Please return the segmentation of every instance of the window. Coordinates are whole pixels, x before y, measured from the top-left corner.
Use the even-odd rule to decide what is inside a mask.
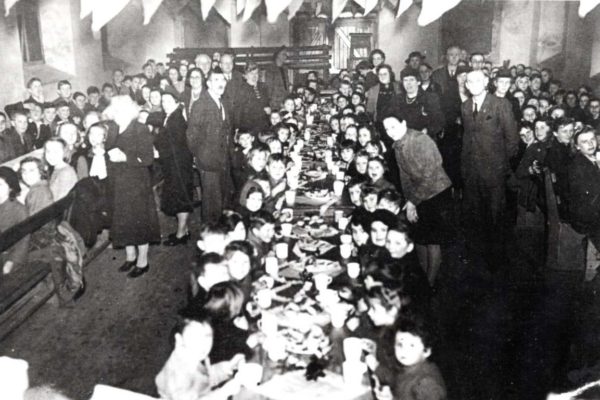
[[[42,43],[41,39],[39,19],[38,0],[23,0],[18,3],[17,18],[17,23],[21,49],[22,58],[25,63],[44,62]]]

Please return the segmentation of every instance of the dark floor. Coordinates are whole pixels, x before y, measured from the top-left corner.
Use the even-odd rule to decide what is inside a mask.
[[[600,283],[594,281],[584,286],[581,273],[539,273],[540,255],[531,250],[526,235],[508,243],[511,267],[492,275],[478,262],[465,262],[460,244],[449,249],[434,301],[434,309],[443,340],[434,355],[444,374],[451,399],[462,400],[509,399],[542,399],[550,389],[573,388],[578,383],[598,379],[600,372],[595,366],[600,354],[599,324],[600,306],[596,300],[600,289]],[[95,384],[102,383],[155,395],[153,379],[170,353],[168,342],[177,309],[183,305],[190,262],[195,246],[191,241],[185,249],[155,246],[151,250],[151,271],[141,279],[131,280],[116,271],[124,258],[124,251],[105,250],[86,270],[88,290],[74,309],[60,309],[49,302],[0,345],[0,353],[30,362],[30,378],[32,385],[52,383],[74,399],[88,399]],[[591,369],[582,370],[584,363]]]

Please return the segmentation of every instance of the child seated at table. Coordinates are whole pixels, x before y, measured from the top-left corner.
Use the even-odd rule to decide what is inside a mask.
[[[234,140],[236,144],[235,148],[232,150],[231,159],[231,167],[233,181],[235,190],[239,192],[247,179],[247,178],[250,173],[248,170],[249,166],[248,157],[254,142],[254,135],[250,132],[246,132],[242,131],[235,134]]]
[[[254,247],[256,251],[256,256],[260,265],[264,265],[264,259],[265,257],[271,249],[271,245],[275,232],[275,219],[272,214],[264,210],[260,210],[250,217],[248,226],[249,230],[248,236],[248,240]]]
[[[356,125],[352,124],[351,124],[346,127],[346,128],[344,132],[343,139],[346,140],[352,141],[353,143],[357,143],[358,139],[358,131]]]
[[[246,222],[256,212],[262,209],[264,202],[265,194],[261,185],[257,180],[249,180],[240,193],[240,213]]]
[[[367,272],[367,266],[373,262],[386,258],[389,256],[385,247],[388,230],[396,225],[397,221],[397,217],[387,210],[377,210],[371,214],[370,226],[368,231],[369,235],[369,239],[367,243],[359,249],[358,256],[362,269]]]
[[[283,145],[281,141],[275,136],[269,136],[266,140],[265,142],[269,148],[270,154],[283,154]]]
[[[247,159],[248,167],[245,171],[245,182],[249,179],[267,179],[267,174],[265,170],[267,162],[268,157],[270,153],[269,147],[263,143],[258,143],[248,152]]]
[[[383,157],[380,156],[370,157],[369,159],[367,168],[369,179],[370,184],[374,186],[378,191],[385,189],[395,188],[393,184],[388,181],[384,176],[387,170],[387,166],[385,161]]]
[[[369,234],[371,222],[371,214],[362,208],[356,208],[351,214],[349,223],[350,231],[353,241],[355,247],[360,254],[362,247],[366,246],[369,240]]]
[[[200,229],[199,234],[200,238],[197,242],[197,246],[202,253],[215,253],[223,255],[225,247],[227,243],[227,231],[226,227],[217,221],[205,223]]]
[[[234,241],[241,241],[245,240],[247,235],[247,231],[245,223],[242,215],[234,211],[228,210],[224,210],[219,220],[219,224],[223,226],[226,232],[225,241],[227,245]]]
[[[286,170],[287,158],[281,154],[271,154],[268,159],[266,169],[269,179],[269,191],[265,199],[264,206],[265,209],[272,212],[281,208],[285,192],[287,188],[286,175]]]
[[[355,142],[348,140],[342,140],[340,147],[340,159],[341,157],[340,165],[340,169],[346,171],[348,170],[354,159],[355,154],[356,146]]]
[[[362,208],[363,203],[362,202],[362,190],[367,181],[365,177],[358,176],[350,179],[346,186],[348,194],[348,199],[350,204],[358,208]]]
[[[379,190],[372,185],[368,180],[362,187],[361,200],[362,206],[367,212],[372,213],[377,210],[378,202],[378,198]]]
[[[414,315],[412,316],[401,316],[391,329],[382,337],[377,346],[377,358],[379,362],[376,372],[380,385],[375,390],[376,399],[381,400],[401,399],[406,400],[445,400],[447,395],[444,380],[437,366],[429,360],[432,353],[433,339],[432,329],[423,318]],[[393,353],[389,349],[394,349]]]
[[[281,142],[284,147],[288,147],[285,145],[287,145],[290,139],[291,133],[290,128],[288,124],[282,122],[275,126],[273,129],[276,138]]]
[[[233,377],[234,372],[244,360],[244,355],[238,354],[227,361],[211,364],[209,355],[213,345],[213,330],[207,320],[196,321],[192,320],[184,320],[178,328],[175,334],[175,346],[169,358],[155,379],[157,391],[161,399],[172,400],[225,399],[240,392],[240,384],[238,379],[228,380]],[[215,390],[211,389],[221,384],[227,382]]]
[[[346,173],[348,175],[352,177],[352,178],[361,176],[367,178],[368,178],[367,172],[369,156],[365,150],[359,150],[356,154]]]
[[[245,303],[243,291],[236,282],[226,281],[213,285],[208,293],[206,301],[203,308],[203,314],[209,318],[214,333],[213,346],[210,352],[209,357],[212,362],[218,362],[228,360],[238,354],[242,354],[246,357],[252,357],[253,351],[246,343],[249,337],[248,324],[244,317],[240,317]],[[238,323],[237,320],[244,321]]]
[[[225,250],[225,258],[229,274],[231,280],[238,283],[243,290],[246,300],[250,299],[250,295],[252,288],[252,281],[260,275],[261,275],[256,264],[255,250],[251,243],[245,240],[243,241],[234,241],[228,244]]]
[[[378,195],[378,209],[386,210],[391,212],[395,215],[399,215],[402,209],[404,201],[402,197],[398,191],[394,189],[383,189]]]
[[[220,255],[216,253],[205,253],[200,256],[197,261],[192,264],[192,270],[190,278],[190,283],[188,297],[188,304],[179,312],[183,316],[193,318],[198,316],[206,300],[208,292],[213,285],[230,279],[229,271],[224,258]]]

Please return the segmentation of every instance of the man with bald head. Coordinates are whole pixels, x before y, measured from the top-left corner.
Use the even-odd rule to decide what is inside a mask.
[[[205,80],[207,78],[212,66],[212,61],[210,57],[206,54],[198,54],[195,58],[195,64],[202,72]]]
[[[469,250],[481,253],[488,262],[490,268],[494,271],[505,263],[504,243],[507,179],[511,173],[509,161],[518,151],[519,138],[516,123],[510,103],[504,98],[487,93],[488,77],[480,70],[468,72],[466,86],[473,96],[462,104],[461,112],[464,127],[461,171],[464,184],[463,204],[467,238],[467,244],[471,246]]]

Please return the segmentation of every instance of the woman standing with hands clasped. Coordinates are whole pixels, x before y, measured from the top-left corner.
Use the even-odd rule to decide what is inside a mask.
[[[451,216],[452,202],[450,190],[451,182],[442,166],[442,159],[436,144],[427,134],[411,129],[407,129],[406,122],[399,117],[391,116],[383,121],[388,136],[394,141],[393,146],[400,174],[402,189],[407,201],[405,207],[408,220],[416,226],[414,232],[417,252],[420,263],[425,269],[430,285],[433,285],[441,264],[441,245],[449,242],[453,234],[452,220]]]
[[[107,151],[110,162],[108,169],[109,178],[112,185],[112,214],[111,236],[113,247],[126,247],[126,262],[118,269],[122,272],[130,271],[128,277],[135,278],[141,276],[149,270],[148,255],[149,243],[160,242],[160,232],[155,204],[153,196],[150,169],[154,159],[153,144],[153,137],[147,127],[136,120],[140,109],[129,96],[117,96],[112,99],[111,104],[105,111],[106,116],[114,120],[118,127],[119,131],[113,148]]]

